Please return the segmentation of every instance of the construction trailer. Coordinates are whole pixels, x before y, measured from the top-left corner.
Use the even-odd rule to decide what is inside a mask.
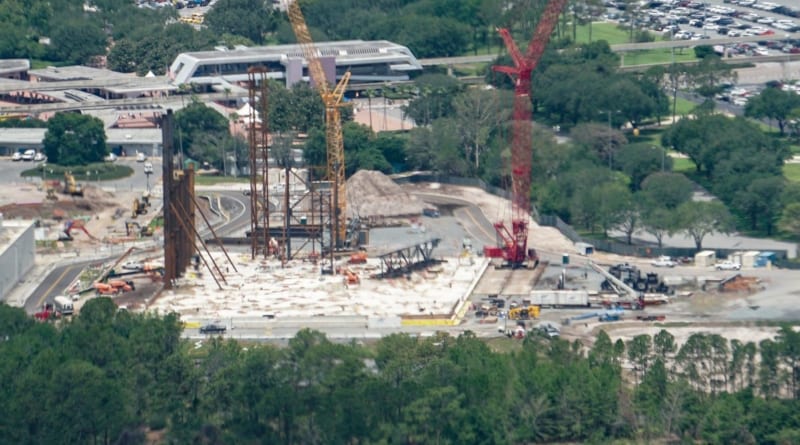
[[[694,258],[695,266],[702,267],[713,267],[716,263],[716,253],[713,251],[707,250],[696,253]]]

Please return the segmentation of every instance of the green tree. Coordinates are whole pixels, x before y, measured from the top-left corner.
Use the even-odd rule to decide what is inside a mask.
[[[479,171],[481,165],[480,160],[487,149],[492,134],[504,123],[509,120],[513,101],[513,97],[510,93],[503,91],[492,91],[472,89],[459,94],[454,100],[454,116],[461,134],[466,159],[471,159],[474,166],[475,171]]]
[[[173,144],[179,150],[195,160],[221,166],[221,159],[222,153],[220,149],[230,139],[229,124],[227,118],[215,110],[198,101],[193,99],[190,104],[175,113],[175,130],[173,134]]]
[[[680,173],[664,172],[655,172],[646,177],[641,184],[642,189],[641,194],[647,201],[669,210],[673,210],[682,204],[690,200],[694,190],[694,184],[684,175]]]
[[[456,79],[442,74],[427,74],[414,79],[418,90],[418,96],[410,101],[403,109],[404,115],[414,121],[417,126],[423,126],[431,124],[436,119],[452,116],[454,112],[453,103],[456,93],[460,91],[461,87]]]
[[[663,172],[672,170],[672,158],[667,156],[663,148],[653,146],[645,143],[623,145],[615,155],[616,164],[620,170],[631,178],[631,188],[634,193],[642,188],[642,182],[650,175],[659,171]]]
[[[678,226],[694,240],[696,249],[701,251],[703,239],[708,235],[715,233],[730,233],[733,228],[733,221],[731,215],[722,203],[718,201],[689,201],[680,205],[677,209]]]
[[[204,24],[213,32],[218,35],[226,34],[242,36],[258,44],[264,43],[267,34],[276,30],[278,21],[278,10],[269,3],[258,0],[220,0],[205,16]]]
[[[779,229],[795,237],[800,236],[800,203],[791,203],[783,208],[778,224]]]
[[[51,60],[63,61],[72,64],[88,64],[94,57],[106,55],[106,36],[101,26],[93,20],[66,20],[62,22],[56,22],[50,34],[51,42],[48,53]]]
[[[95,162],[101,162],[108,153],[106,142],[106,136],[103,122],[96,117],[75,113],[58,113],[47,121],[47,128],[43,142],[43,150],[50,163],[66,166],[73,166],[84,165]]]
[[[781,177],[764,177],[752,181],[744,190],[740,190],[736,195],[733,204],[738,213],[746,218],[752,231],[762,227],[768,235],[772,235],[776,223],[781,213],[781,197],[785,180]]]
[[[785,135],[785,128],[788,121],[791,117],[794,110],[800,108],[800,96],[791,91],[785,91],[776,87],[767,87],[756,96],[750,99],[745,106],[745,115],[750,117],[759,118],[765,118],[776,121],[779,127],[781,136]]]

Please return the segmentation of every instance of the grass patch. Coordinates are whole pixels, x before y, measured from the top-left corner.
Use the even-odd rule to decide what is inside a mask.
[[[800,164],[784,164],[783,169],[783,173],[786,178],[791,182],[800,183]]]
[[[673,58],[672,50],[667,49],[655,49],[648,50],[620,53],[622,61],[621,66],[631,66],[669,63],[673,61],[678,62],[695,61],[697,59],[693,52],[689,51],[680,53],[675,53]]]
[[[687,158],[679,157],[673,157],[673,172],[680,173],[688,174],[693,173],[696,169],[694,162]]]
[[[687,99],[682,98],[678,97],[675,104],[676,112],[676,116],[684,116],[692,113],[694,109],[699,105]]]
[[[619,29],[616,23],[596,22],[590,25],[583,25],[576,28],[575,41],[580,44],[605,40],[611,45],[629,43],[629,34],[627,30]],[[568,36],[572,37],[571,28]],[[591,41],[590,38],[590,27],[591,25]]]
[[[45,180],[63,180],[65,172],[71,172],[76,181],[99,181],[114,180],[124,178],[131,176],[134,172],[132,168],[128,166],[107,162],[76,166],[63,166],[55,164],[40,164],[36,167],[21,172],[20,176],[25,177],[44,177]]]

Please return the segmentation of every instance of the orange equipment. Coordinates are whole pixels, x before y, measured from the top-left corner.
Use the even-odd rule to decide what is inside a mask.
[[[297,40],[301,47],[308,66],[309,75],[320,95],[325,106],[327,161],[327,178],[336,189],[333,195],[333,206],[335,213],[334,222],[335,226],[332,239],[334,248],[342,246],[345,240],[347,227],[346,220],[345,165],[340,108],[346,106],[342,101],[351,73],[348,71],[344,73],[332,92],[319,57],[320,52],[316,48],[297,0],[289,2],[287,10],[290,21]]]
[[[133,281],[127,280],[129,281],[117,280],[108,280],[108,284],[117,290],[117,292],[129,292],[135,290],[135,286]]]
[[[366,252],[361,251],[351,254],[351,255],[348,262],[351,264],[363,264],[367,262],[367,256]]]
[[[77,219],[75,220],[68,220],[65,224],[63,232],[59,235],[59,240],[64,241],[73,241],[72,230],[77,229],[82,231],[91,239],[97,241],[98,239],[89,233],[85,226],[84,220]]]
[[[109,284],[105,283],[96,282],[93,286],[96,291],[101,295],[115,295],[119,292],[117,288]]]

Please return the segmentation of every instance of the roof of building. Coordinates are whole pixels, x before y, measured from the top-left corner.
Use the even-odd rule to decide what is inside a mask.
[[[43,80],[54,81],[89,80],[103,80],[129,78],[135,78],[135,75],[121,73],[105,69],[76,65],[71,66],[57,67],[51,66],[46,68],[29,70],[29,75]]]
[[[386,55],[398,51],[405,53],[409,50],[401,45],[384,40],[375,41],[351,40],[346,41],[320,42],[313,44],[322,57],[329,56],[340,58]],[[304,58],[302,47],[298,44],[279,45],[258,47],[243,47],[231,50],[219,51],[221,50],[182,53],[185,55],[199,61],[218,60],[226,61],[241,60],[245,61],[254,58],[263,58],[270,55],[276,56]]]
[[[0,59],[0,75],[5,74],[12,74],[21,72],[28,71],[30,67],[30,61],[27,59]]]

